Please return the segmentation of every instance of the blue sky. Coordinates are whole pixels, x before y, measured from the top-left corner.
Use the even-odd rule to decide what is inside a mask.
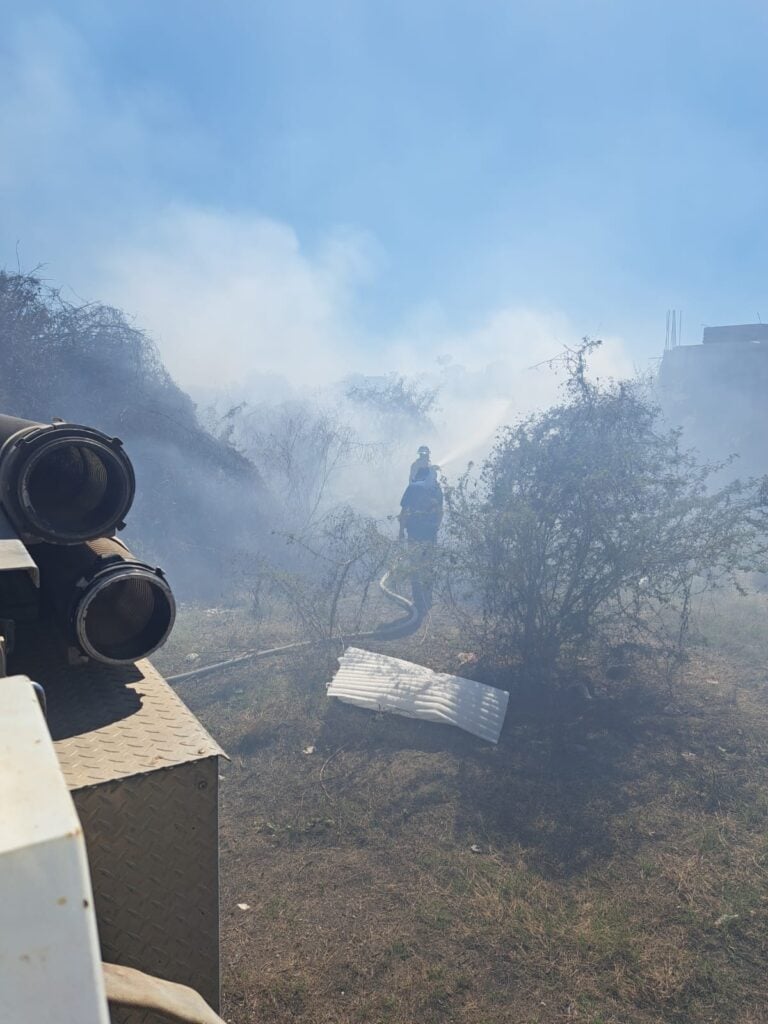
[[[504,323],[523,358],[538,356],[586,333],[617,338],[626,356],[641,365],[661,350],[666,308],[683,308],[687,341],[699,341],[701,324],[768,318],[765,229],[768,198],[767,4],[754,2],[473,2],[338,2],[77,2],[19,5],[2,0],[0,51],[0,264],[15,268],[17,242],[24,267],[45,263],[47,276],[84,296],[122,303],[155,333],[178,376],[182,376],[185,337],[200,358],[198,379],[214,372],[194,331],[205,311],[184,318],[177,311],[190,297],[230,318],[222,341],[273,373],[287,373],[314,337],[345,365],[378,349],[412,369],[445,349],[459,359],[491,323]],[[270,356],[282,334],[295,339],[287,365]],[[532,316],[542,337],[526,352],[524,332]],[[496,332],[485,366],[501,357],[505,334]]]

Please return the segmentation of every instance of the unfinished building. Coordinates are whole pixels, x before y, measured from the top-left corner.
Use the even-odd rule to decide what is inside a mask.
[[[768,473],[768,453],[766,449],[766,437],[768,433],[768,324],[760,323],[704,327],[702,343],[693,345],[669,345],[662,358],[658,379],[659,401],[670,423],[683,428],[686,447],[695,447],[704,459],[719,461],[734,455],[738,457],[728,475],[743,477]]]

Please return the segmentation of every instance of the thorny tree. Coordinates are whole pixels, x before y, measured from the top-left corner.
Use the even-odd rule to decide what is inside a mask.
[[[281,536],[296,557],[284,559],[282,566],[258,556],[243,561],[241,579],[250,594],[256,615],[264,603],[276,602],[286,609],[304,634],[315,639],[331,639],[359,632],[369,612],[372,598],[377,594],[376,584],[386,570],[391,552],[392,542],[381,533],[375,520],[357,513],[349,507],[341,507],[328,514],[310,530]]]
[[[503,430],[477,476],[468,471],[446,494],[445,551],[447,591],[483,650],[497,666],[507,667],[522,686],[550,695],[569,679],[578,658],[600,639],[659,638],[662,633],[670,651],[681,653],[693,591],[738,583],[742,570],[765,568],[764,516],[757,485],[738,481],[712,492],[707,484],[716,467],[702,465],[683,448],[680,431],[666,429],[643,381],[592,383],[586,376],[585,358],[597,343],[586,341],[563,358],[568,374],[561,403]]]
[[[212,433],[228,445],[232,445],[254,464],[274,497],[279,502],[281,519],[290,529],[303,532],[320,527],[323,518],[335,504],[335,487],[338,477],[353,464],[360,465],[373,459],[377,446],[363,443],[352,428],[336,414],[309,400],[292,400],[273,405],[263,403],[253,406],[243,403],[234,406],[220,416],[213,407],[207,410],[207,421]]]
[[[346,382],[346,398],[380,419],[390,433],[411,432],[415,427],[423,430],[433,427],[431,416],[437,409],[438,389],[397,374],[390,374],[383,377],[351,377]]]

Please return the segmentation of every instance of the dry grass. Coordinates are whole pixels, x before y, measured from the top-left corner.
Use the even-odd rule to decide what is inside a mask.
[[[224,678],[182,686],[183,696],[233,757],[222,784],[222,906],[225,1018],[234,1024],[301,1020],[313,1024],[470,1022],[474,1024],[582,1022],[586,1024],[757,1024],[768,1016],[768,835],[768,703],[759,673],[768,649],[758,616],[766,611],[764,597],[745,605],[726,601],[698,621],[699,648],[673,701],[649,679],[629,679],[621,691],[602,695],[579,717],[556,731],[512,708],[498,749],[447,727],[376,715],[327,701],[323,692],[333,664],[316,655],[256,663]],[[264,645],[285,636],[255,629],[235,611],[207,617],[189,610],[159,667],[181,669],[185,650],[199,650],[211,633],[211,619],[236,648]],[[425,643],[416,637],[386,651],[441,668],[457,669],[458,639],[433,627]]]

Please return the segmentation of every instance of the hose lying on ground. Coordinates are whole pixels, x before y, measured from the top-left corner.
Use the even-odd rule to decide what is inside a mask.
[[[105,985],[105,992],[109,1003],[115,1006],[150,1012],[153,1020],[158,1013],[163,1019],[180,1024],[224,1024],[223,1020],[196,991],[187,986],[152,976],[133,968],[103,962],[102,967]],[[146,1019],[142,1012],[141,1019]]]
[[[385,641],[398,639],[413,634],[423,622],[426,610],[407,598],[393,591],[386,585],[391,572],[389,569],[379,581],[379,588],[386,597],[406,610],[406,615],[371,631],[312,640],[299,641],[273,648],[257,651],[250,651],[210,665],[168,677],[167,681],[171,683],[185,682],[194,678],[199,678],[258,659],[317,646],[327,646],[342,643],[358,643],[362,641]]]

